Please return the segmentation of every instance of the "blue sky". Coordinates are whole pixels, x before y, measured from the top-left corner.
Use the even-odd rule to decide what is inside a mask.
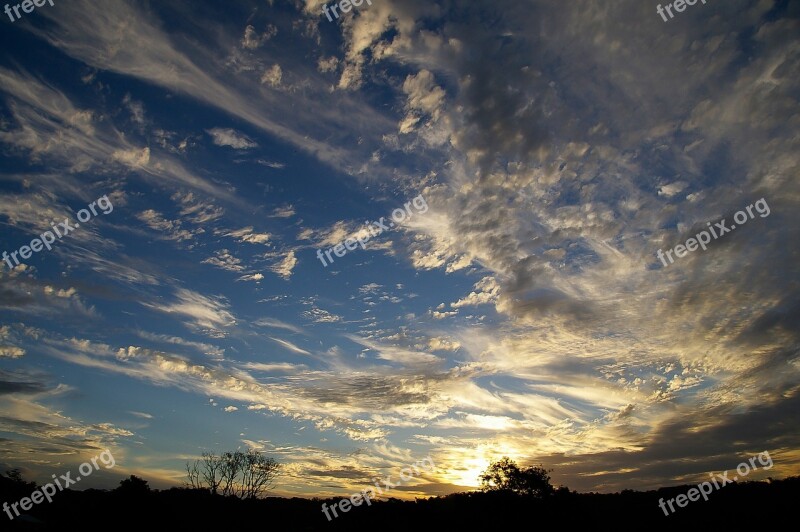
[[[500,456],[553,468],[553,481],[581,490],[640,489],[699,479],[765,450],[774,458],[773,478],[800,472],[798,320],[798,87],[798,5],[790,2],[737,0],[696,5],[664,23],[651,2],[373,0],[329,23],[319,1],[148,2],[63,0],[3,24],[0,34],[0,251],[11,253],[103,196],[112,206],[12,269],[0,262],[0,467],[21,467],[28,478],[47,478],[110,448],[116,468],[90,477],[81,487],[115,485],[121,475],[138,474],[159,488],[183,483],[185,462],[206,451],[256,448],[285,464],[275,494],[304,496],[348,493],[430,455],[437,467],[398,489],[397,497],[432,495],[475,488],[479,472]],[[770,210],[666,266],[656,256],[763,198]],[[325,267],[316,257],[418,197],[401,222]]]

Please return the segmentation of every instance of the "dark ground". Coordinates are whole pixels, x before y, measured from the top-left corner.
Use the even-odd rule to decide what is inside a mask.
[[[64,491],[53,497],[53,502],[35,505],[29,513],[30,522],[17,517],[12,521],[0,511],[0,530],[87,530],[142,529],[157,526],[159,530],[221,530],[225,532],[257,530],[302,531],[381,531],[474,530],[494,532],[503,529],[516,529],[520,524],[526,531],[575,524],[602,530],[660,530],[672,529],[685,530],[741,528],[755,525],[764,530],[796,530],[800,489],[800,476],[784,480],[731,484],[711,493],[707,502],[700,499],[666,517],[658,505],[659,498],[669,499],[686,492],[693,486],[670,487],[648,492],[625,491],[613,494],[575,493],[562,488],[555,495],[539,500],[499,493],[466,493],[406,502],[395,499],[356,507],[329,522],[321,511],[322,501],[332,505],[340,500],[268,498],[250,501],[211,495],[207,492],[177,488],[163,491],[119,490]],[[12,503],[31,495],[32,487],[0,482],[0,501]]]

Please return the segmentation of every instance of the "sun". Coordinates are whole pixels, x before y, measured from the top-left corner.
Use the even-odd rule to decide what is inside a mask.
[[[489,466],[490,460],[483,458],[473,458],[464,460],[464,468],[453,471],[449,479],[453,483],[462,486],[477,488],[480,486],[479,475]]]

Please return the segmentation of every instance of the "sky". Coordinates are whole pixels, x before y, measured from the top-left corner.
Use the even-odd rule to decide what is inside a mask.
[[[396,488],[390,496],[409,498],[477,489],[479,473],[500,457],[550,469],[554,485],[604,492],[696,482],[767,450],[775,468],[752,472],[750,479],[800,475],[800,239],[797,215],[800,204],[800,2],[766,0],[708,1],[661,18],[653,1],[372,0],[328,20],[320,0],[198,1],[55,0],[15,17],[0,13],[0,251],[9,254],[0,265],[0,469],[21,468],[25,477],[41,482],[109,449],[117,465],[85,479],[75,488],[112,487],[132,473],[160,489],[184,484],[186,463],[206,452],[258,449],[283,464],[273,495],[308,497],[348,494],[428,457],[436,466]]]

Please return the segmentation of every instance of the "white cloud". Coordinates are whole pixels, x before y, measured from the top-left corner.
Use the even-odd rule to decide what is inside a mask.
[[[493,277],[487,276],[482,279],[474,285],[475,291],[471,292],[467,297],[460,299],[451,305],[452,308],[459,308],[484,304],[496,303],[500,292],[500,286]]]
[[[439,338],[435,337],[428,340],[428,348],[433,351],[454,351],[458,350],[462,345],[457,341],[450,340],[445,338]]]
[[[272,236],[268,233],[255,233],[253,227],[249,226],[241,229],[224,233],[225,235],[236,239],[240,242],[244,242],[254,244],[267,244]]]
[[[235,325],[236,320],[229,310],[229,305],[220,297],[205,296],[197,292],[186,289],[178,289],[175,294],[175,301],[171,303],[142,303],[143,305],[168,314],[175,314],[189,318],[188,324],[205,332],[217,337],[225,334],[224,330]]]
[[[300,354],[311,355],[311,353],[303,349],[288,341],[272,337],[269,338],[278,343],[286,348],[291,351]]]
[[[241,272],[246,268],[241,265],[241,260],[235,257],[226,249],[215,251],[215,256],[206,259],[201,262],[204,264],[210,264],[221,269],[232,272]]]
[[[144,108],[142,102],[132,100],[131,95],[127,93],[123,99],[123,103],[128,109],[131,114],[131,120],[135,123],[141,126],[145,124],[144,112]]]
[[[339,322],[343,319],[339,316],[331,313],[323,309],[315,307],[310,310],[303,312],[303,316],[317,323],[332,323]]]
[[[213,138],[214,144],[220,146],[227,146],[241,150],[254,148],[258,146],[256,142],[252,140],[245,135],[230,128],[222,128],[216,127],[205,131]]]
[[[13,346],[0,346],[0,358],[4,357],[7,358],[19,358],[25,355],[25,350],[21,348]]]
[[[320,57],[318,61],[318,70],[323,73],[334,72],[337,68],[339,63],[339,59],[334,56],[327,57],[329,58]]]
[[[251,25],[246,26],[244,35],[241,42],[242,46],[247,49],[253,50],[258,48],[278,33],[277,29],[274,25],[269,24],[264,32],[259,36],[254,27]]]
[[[288,218],[293,216],[297,213],[292,205],[288,205],[276,208],[270,216],[276,218]]]
[[[54,295],[61,298],[69,298],[74,295],[77,291],[72,287],[66,290],[62,289],[56,290],[50,286],[45,286],[43,290],[45,294],[50,295]]]
[[[191,222],[198,225],[204,225],[221,218],[224,214],[224,209],[215,205],[212,202],[200,200],[193,192],[182,193],[177,191],[170,199],[178,202],[181,207],[180,214]]]
[[[255,321],[254,325],[261,327],[267,327],[283,329],[289,330],[293,332],[302,334],[303,330],[296,326],[282,321],[270,318],[262,318]]]
[[[257,159],[255,162],[263,166],[266,166],[270,168],[278,169],[282,169],[286,167],[286,165],[287,164],[278,162],[265,160],[266,159]]]
[[[254,274],[249,274],[241,276],[242,277],[237,278],[237,281],[253,281],[258,282],[264,279],[264,275],[260,273],[256,273]]]
[[[137,331],[137,335],[148,340],[160,342],[165,342],[171,344],[189,347],[197,350],[202,353],[215,358],[221,358],[224,356],[225,350],[210,344],[188,340],[179,337],[160,334],[154,334],[144,331]]]
[[[164,238],[179,242],[191,240],[197,235],[204,232],[203,228],[192,230],[187,230],[182,228],[182,223],[178,220],[168,220],[163,215],[152,209],[150,209],[136,214],[136,217],[152,229],[161,233]]]
[[[124,164],[132,168],[146,167],[150,161],[150,147],[146,147],[141,149],[119,150],[114,151],[111,156],[113,160]]]
[[[269,69],[264,72],[261,78],[261,83],[266,84],[274,88],[276,88],[280,86],[282,82],[282,70],[279,64],[276,63]]]
[[[272,266],[271,270],[280,276],[287,280],[292,276],[292,272],[298,261],[295,255],[295,251],[291,250],[286,254],[282,260]]]

